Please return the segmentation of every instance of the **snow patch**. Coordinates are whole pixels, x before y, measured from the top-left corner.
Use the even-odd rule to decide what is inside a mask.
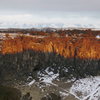
[[[57,78],[59,75],[59,73],[56,73],[56,75],[53,71],[53,69],[52,69],[48,67],[48,69],[47,67],[43,73],[42,72],[38,72],[39,80],[41,82],[45,83],[47,85],[51,85],[51,84],[55,85],[53,82],[53,80],[57,79]]]
[[[100,39],[100,35],[97,35],[96,38],[99,39]]]
[[[81,100],[88,100],[86,99],[91,100],[100,100],[100,76],[96,76],[98,77],[94,77],[82,79],[76,81],[72,86],[70,90],[70,93],[74,94],[74,95],[79,97],[80,99]]]
[[[69,94],[61,91],[59,92],[62,97],[65,97],[69,95]]]
[[[33,85],[35,82],[34,78],[28,85],[29,86]]]

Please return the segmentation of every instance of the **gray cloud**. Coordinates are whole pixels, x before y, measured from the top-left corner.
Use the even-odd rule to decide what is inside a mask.
[[[15,12],[13,11],[20,12],[28,12],[26,13],[30,12],[28,13],[41,12],[45,12],[49,11],[54,12],[56,11],[61,12],[73,12],[77,11],[75,12],[79,11],[77,12],[84,11],[88,11],[86,12],[90,11],[91,13],[91,11],[95,12],[98,11],[99,13],[100,7],[100,0],[0,0],[0,9],[1,9],[0,11],[10,11]]]

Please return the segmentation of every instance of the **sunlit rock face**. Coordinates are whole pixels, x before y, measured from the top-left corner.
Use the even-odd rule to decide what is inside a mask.
[[[96,36],[91,35],[91,30],[89,34],[89,31],[88,33],[85,37],[85,35],[77,35],[76,33],[71,36],[66,37],[66,35],[63,36],[63,37],[59,35],[56,36],[54,35],[58,33],[51,33],[53,34],[52,37],[45,36],[37,37],[39,36],[34,37],[36,36],[23,36],[17,35],[13,37],[15,38],[8,37],[8,39],[6,35],[5,41],[4,39],[2,42],[1,53],[5,54],[12,53],[23,52],[25,50],[29,50],[45,52],[55,53],[59,55],[64,56],[66,58],[74,58],[76,56],[77,58],[86,59],[99,59],[100,57],[100,52],[99,54],[100,48],[97,47],[100,47],[100,43],[99,38],[94,37]],[[90,34],[90,39],[89,37]],[[40,32],[39,34],[41,34]],[[98,34],[97,36],[99,36]],[[77,33],[77,30],[76,31]]]

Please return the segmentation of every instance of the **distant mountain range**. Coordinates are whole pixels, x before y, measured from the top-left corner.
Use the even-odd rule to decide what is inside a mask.
[[[100,25],[96,25],[88,24],[84,25],[86,24],[67,24],[59,23],[55,24],[53,23],[39,24],[27,23],[29,22],[25,23],[13,22],[0,22],[0,26],[1,30],[3,28],[26,28],[24,29],[29,28],[40,28],[38,29],[43,28],[92,28],[96,29],[94,28],[98,29],[99,28],[100,30]]]

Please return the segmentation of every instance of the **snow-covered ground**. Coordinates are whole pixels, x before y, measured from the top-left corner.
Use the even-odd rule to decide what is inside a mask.
[[[38,72],[39,81],[45,83],[47,85],[54,85],[53,82],[53,80],[57,79],[57,78],[59,75],[59,73],[54,74],[56,73],[53,72],[53,69],[52,69],[48,67],[48,69],[47,67],[43,73],[42,72]]]
[[[53,82],[53,80],[55,80],[59,75],[59,73],[55,74],[54,73],[51,68],[50,70],[52,71],[49,71],[49,67],[48,68],[47,67],[43,73],[39,71],[38,74],[38,76],[39,82],[44,83],[46,86],[55,85]],[[30,86],[35,83],[35,82],[34,78],[30,83],[27,84]],[[30,77],[30,76],[26,79],[28,80]]]
[[[70,93],[72,93],[78,97],[79,97],[79,100],[100,100],[100,76],[95,77],[87,78],[86,78],[78,80],[74,83],[70,89]]]
[[[54,80],[58,80],[59,78],[59,73],[56,73],[56,75],[53,71],[53,69],[50,69],[48,66],[48,69],[47,67],[43,73],[42,72],[38,72],[38,76],[40,84],[41,82],[46,86],[54,86],[59,88],[60,90],[59,92],[61,96],[65,98],[66,97],[70,95],[71,95],[75,98],[77,99],[75,100],[100,100],[100,76],[91,77],[87,78],[80,79],[76,81],[71,80],[71,81],[67,81],[65,82],[64,80],[64,84],[66,84],[70,83],[72,84],[68,89],[68,90],[65,88],[58,86],[60,85],[56,83],[55,85]],[[27,85],[32,86],[33,83],[34,85],[36,81],[34,79]],[[72,83],[70,82],[72,81],[75,83]]]

